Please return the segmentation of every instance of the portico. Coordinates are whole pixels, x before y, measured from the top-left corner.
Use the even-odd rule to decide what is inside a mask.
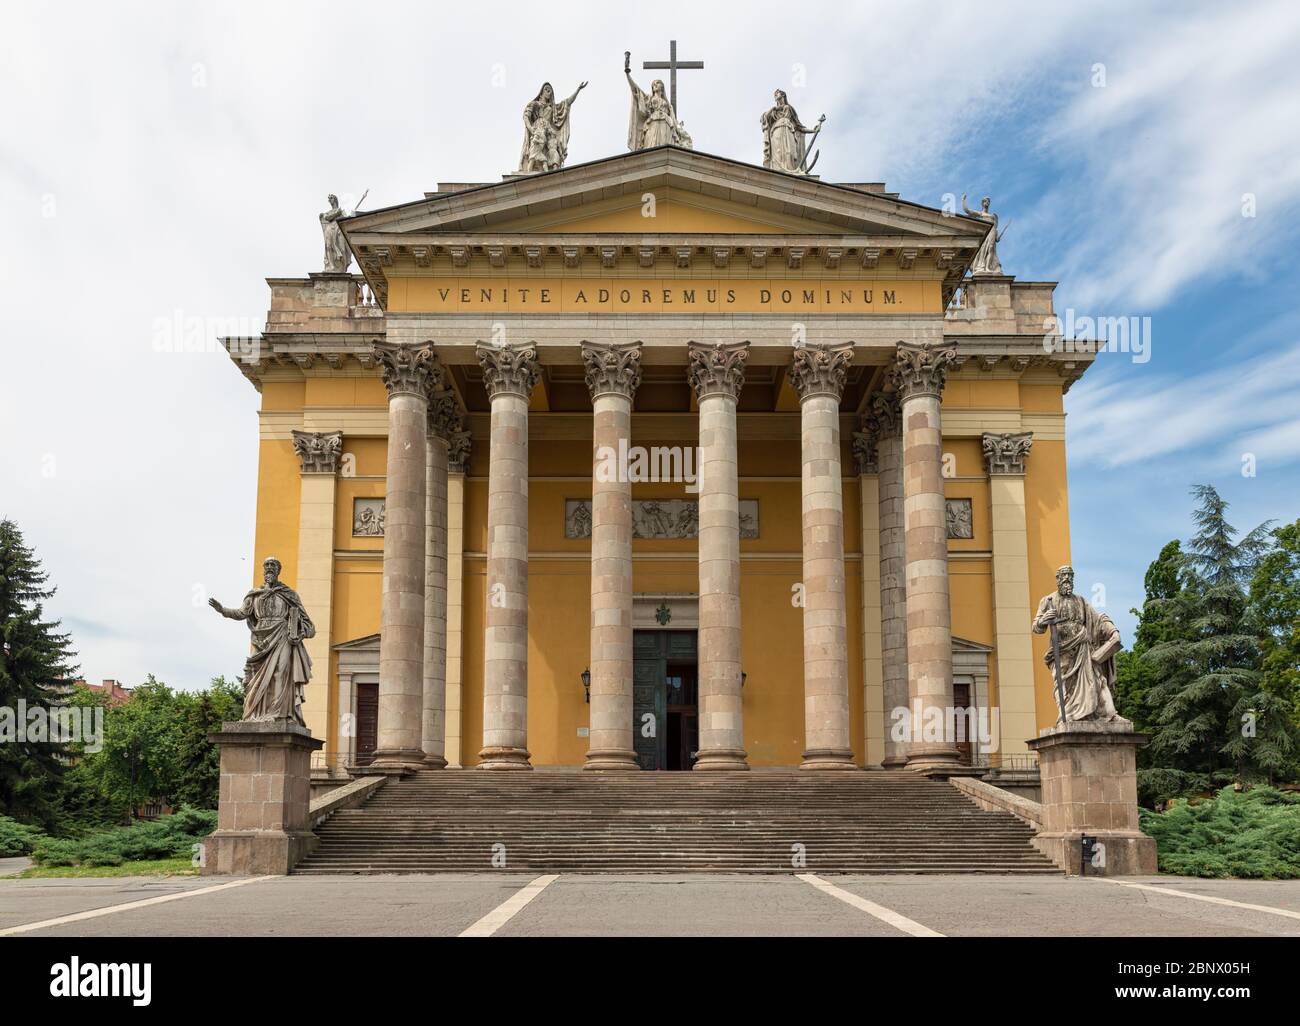
[[[321,650],[379,633],[378,744],[371,766],[386,773],[444,765],[520,770],[548,764],[611,772],[640,769],[646,731],[667,729],[636,702],[634,636],[643,605],[696,636],[698,771],[794,766],[813,771],[901,765],[942,774],[966,758],[954,742],[895,738],[899,707],[946,710],[954,704],[953,648],[968,642],[992,654],[980,698],[991,707],[1011,697],[999,740],[974,751],[1019,751],[1050,712],[1050,686],[1021,613],[1044,574],[1068,559],[1061,394],[1087,359],[1044,352],[1042,323],[1051,310],[1051,285],[963,277],[987,230],[980,222],[902,201],[877,185],[835,185],[668,146],[498,184],[442,186],[419,201],[349,218],[342,227],[362,269],[326,307],[319,281],[272,283],[283,294],[256,361],[236,358],[264,392],[263,467],[276,474],[281,431],[339,432],[353,472],[337,476],[330,546],[312,557],[333,567],[332,624]],[[1034,449],[1013,480],[985,462],[983,437],[1032,434]],[[356,740],[338,729],[351,686],[321,688],[329,752],[356,759]],[[259,553],[284,527],[259,513]],[[692,611],[674,622],[674,595]]]

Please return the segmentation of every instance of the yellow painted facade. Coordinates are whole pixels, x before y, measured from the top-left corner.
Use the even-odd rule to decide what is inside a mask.
[[[438,250],[434,236],[419,238],[430,257],[385,241],[386,265],[371,261],[363,223],[349,237],[370,283],[382,286],[387,331],[409,324],[412,340],[440,317],[503,313],[526,315],[543,328],[548,317],[583,313],[666,318],[689,312],[732,326],[731,314],[770,319],[784,330],[791,313],[872,317],[893,314],[930,322],[962,351],[966,335],[948,335],[951,275],[937,244],[904,262],[894,234],[881,230],[881,252],[898,254],[867,267],[863,243],[832,263],[827,245],[828,221],[668,187],[660,194],[653,220],[636,197],[603,198],[568,209],[494,220],[472,258]],[[1035,430],[1023,482],[1024,560],[1032,601],[1054,589],[1054,570],[1070,558],[1063,393],[1069,381],[1053,368],[1002,363],[990,368],[969,360],[950,374],[943,396],[946,497],[971,499],[973,537],[948,542],[953,635],[990,648],[988,701],[999,704],[997,593],[995,586],[994,515],[1015,517],[1015,500],[996,500],[979,442],[982,431]],[[353,501],[384,496],[386,392],[373,365],[289,360],[265,366],[258,381],[262,396],[255,556],[278,555],[286,583],[298,588],[302,480],[290,430],[342,430],[344,454],[334,493],[331,600],[328,631],[329,648],[379,633],[383,538],[353,536]],[[740,406],[739,498],[759,501],[760,536],[741,540],[741,578],[744,740],[751,766],[797,766],[804,748],[802,612],[791,600],[802,571],[800,455],[797,400],[777,370],[766,410]],[[530,412],[529,558],[528,743],[534,765],[580,765],[586,752],[587,712],[579,676],[590,660],[590,540],[565,538],[565,500],[591,498],[590,414],[552,409],[565,383],[558,373],[538,388]],[[473,765],[482,742],[488,442],[485,410],[473,407],[474,364],[452,377],[473,438],[469,472],[451,494],[463,558],[448,644],[459,685],[448,712],[452,762]],[[889,357],[883,348],[864,356],[861,394],[841,407],[850,719],[855,758],[869,765],[865,711],[879,695],[879,595],[864,596],[864,580],[878,586],[879,572],[864,572],[864,543],[876,524],[864,524],[860,486],[876,494],[875,478],[857,476],[851,444],[868,389]],[[635,541],[632,585],[636,593],[694,593],[699,583],[694,539]],[[330,754],[343,750],[339,654],[333,651],[309,695],[308,722],[322,725]],[[644,427],[674,418],[674,438],[693,439],[696,418],[690,398],[671,379],[655,377],[643,386],[681,397],[680,409],[634,410],[632,445],[663,444]],[[761,268],[744,240],[757,235],[790,237],[823,255],[804,266],[783,254]],[[1034,710],[1039,727],[1055,722],[1055,710],[1042,637],[1032,639]],[[633,499],[685,497],[682,484],[642,483],[633,486]],[[649,221],[659,248],[650,267],[628,258]],[[309,300],[300,321],[281,334],[322,336]],[[598,233],[626,250],[617,267],[602,266]],[[687,267],[673,255],[673,234],[698,251]],[[709,250],[713,241],[734,250],[721,270]],[[575,235],[576,266],[565,265],[563,233]],[[495,267],[484,255],[494,238],[507,239]],[[544,252],[529,266],[526,247],[532,238]],[[863,192],[866,215],[886,201]],[[1008,317],[1015,315],[1016,285],[1009,284]],[[762,423],[789,426],[785,438]],[[346,306],[340,322],[360,315]]]

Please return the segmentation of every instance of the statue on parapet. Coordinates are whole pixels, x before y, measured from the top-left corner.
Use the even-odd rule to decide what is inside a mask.
[[[305,687],[311,676],[311,660],[303,642],[315,636],[315,629],[298,594],[279,581],[281,562],[272,556],[263,562],[263,587],[248,592],[239,608],[226,608],[213,597],[208,604],[225,618],[247,621],[252,637],[253,653],[247,658],[243,680],[246,691],[242,721],[267,721],[288,719],[305,726],[301,711]]]
[[[1121,646],[1119,631],[1109,617],[1074,592],[1074,569],[1066,564],[1057,570],[1057,592],[1042,598],[1032,625],[1035,634],[1051,633],[1051,644],[1044,660],[1052,670],[1059,715],[1058,726],[1080,721],[1123,722],[1114,705],[1113,690],[1116,677],[1115,658]]]
[[[990,275],[1002,275],[1002,268],[996,247],[1009,226],[1010,222],[999,232],[999,217],[990,208],[990,196],[984,196],[981,201],[979,210],[972,210],[967,204],[966,194],[962,193],[962,204],[965,215],[992,225],[977,251],[970,266],[971,276]]]
[[[352,254],[338,222],[344,218],[354,216],[358,209],[346,210],[340,206],[337,196],[331,193],[327,197],[330,209],[320,214],[319,218],[324,240],[324,273],[346,273],[350,266]],[[368,189],[357,203],[357,209],[368,194]]]

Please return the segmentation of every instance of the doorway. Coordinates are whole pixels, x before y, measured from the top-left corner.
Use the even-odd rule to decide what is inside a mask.
[[[642,770],[691,770],[699,746],[697,637],[695,631],[634,630],[633,701],[634,747]]]

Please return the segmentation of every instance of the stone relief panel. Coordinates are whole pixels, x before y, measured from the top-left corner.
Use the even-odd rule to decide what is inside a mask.
[[[353,537],[382,537],[385,533],[385,500],[381,498],[356,497],[353,502]]]
[[[670,539],[695,538],[698,534],[698,501],[694,499],[652,499],[632,501],[633,525],[633,537],[637,539]],[[565,500],[565,537],[571,539],[590,538],[592,529],[591,499]],[[754,539],[759,537],[759,522],[758,499],[739,499],[738,506],[741,539]]]
[[[972,503],[970,499],[945,499],[946,513],[947,535],[948,539],[973,539]]]

